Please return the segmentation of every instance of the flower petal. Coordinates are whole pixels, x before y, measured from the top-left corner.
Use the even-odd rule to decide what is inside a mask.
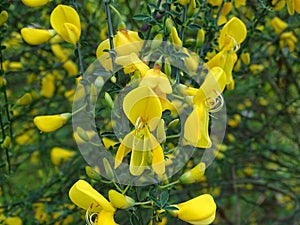
[[[37,45],[45,43],[52,37],[53,33],[52,31],[42,29],[32,28],[22,28],[21,30],[21,34],[25,42],[31,45]]]
[[[226,23],[220,32],[219,43],[219,48],[222,49],[226,46],[226,49],[230,49],[242,43],[245,39],[247,35],[247,29],[245,25],[241,20],[236,17],[233,17]]]
[[[116,211],[115,210],[109,202],[87,182],[83,180],[78,180],[71,188],[69,192],[69,196],[72,202],[78,206],[86,210],[88,210],[92,212],[108,211],[113,213]]]
[[[150,135],[150,139],[152,147],[152,167],[155,173],[160,175],[165,173],[165,163],[164,154],[163,150],[161,146],[156,139],[151,133]]]
[[[122,162],[125,156],[132,150],[133,146],[133,141],[135,133],[135,131],[132,131],[128,134],[127,134],[121,143],[117,151],[117,153],[115,157],[115,163],[114,167],[117,168]]]
[[[216,211],[216,205],[212,196],[208,194],[204,194],[185,202],[178,204],[177,207],[179,209],[177,213],[178,218],[192,224],[199,225],[204,225],[209,224],[214,220]]]
[[[110,211],[102,210],[98,215],[97,220],[97,224],[100,225],[117,225],[117,224],[114,220],[114,212]]]
[[[123,108],[124,112],[133,125],[140,121],[149,125],[150,130],[154,129],[159,121],[162,115],[162,109],[161,104],[159,99],[152,89],[146,86],[142,86],[134,89],[127,94],[124,99],[123,104]]]
[[[75,40],[78,41],[81,31],[80,19],[75,9],[69,6],[65,5],[59,4],[52,12],[50,16],[50,21],[51,25],[56,32],[60,35],[61,35],[64,40],[68,42],[73,43],[73,36],[71,39],[67,31],[66,33],[66,28],[67,29],[71,30],[73,34],[70,36],[75,35]]]
[[[196,103],[204,102],[206,99],[218,97],[223,91],[226,85],[226,75],[224,71],[221,67],[213,67],[209,72],[206,77],[203,83],[200,87],[195,96],[193,100],[195,104]]]

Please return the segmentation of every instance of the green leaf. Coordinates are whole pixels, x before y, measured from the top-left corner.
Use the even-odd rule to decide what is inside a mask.
[[[147,6],[150,8],[154,8],[155,10],[159,10],[159,7],[156,5],[152,3],[148,3]]]
[[[152,17],[148,15],[144,14],[137,14],[133,16],[134,21],[135,20],[142,21],[148,21],[152,20]]]
[[[167,203],[169,199],[169,195],[167,191],[163,191],[160,195],[160,203],[161,207],[164,207]]]
[[[170,205],[163,208],[166,210],[178,210],[178,208],[174,206],[170,206]]]
[[[130,224],[131,225],[141,225],[142,224],[139,219],[136,215],[135,213],[132,213],[129,220]]]
[[[196,24],[190,24],[187,26],[189,29],[196,30],[201,29],[201,26],[200,26]]]

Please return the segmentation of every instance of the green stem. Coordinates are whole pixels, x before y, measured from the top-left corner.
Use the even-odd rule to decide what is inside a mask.
[[[115,62],[116,54],[114,50],[114,46],[113,37],[114,37],[112,21],[111,17],[110,6],[109,0],[105,0],[105,6],[106,20],[108,25],[108,29],[109,39],[110,49],[109,53],[112,61],[113,69],[115,68]]]
[[[152,201],[147,201],[145,202],[135,202],[134,206],[135,205],[143,205],[152,204]]]
[[[159,187],[160,189],[164,189],[177,184],[181,182],[178,180],[175,181],[165,185],[160,185]]]

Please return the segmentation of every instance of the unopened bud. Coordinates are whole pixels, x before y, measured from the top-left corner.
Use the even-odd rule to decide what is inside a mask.
[[[7,149],[10,147],[11,142],[11,138],[8,136],[6,136],[2,144],[1,145],[2,148]]]
[[[104,85],[104,81],[102,77],[98,76],[94,83],[95,83],[95,85],[98,90],[102,89],[103,85]]]
[[[1,11],[0,16],[0,26],[1,26],[6,22],[8,18],[8,14],[6,10],[2,10],[4,11]]]
[[[165,26],[166,26],[168,32],[171,33],[172,28],[173,26],[173,22],[171,18],[169,17],[168,17],[165,22]]]
[[[0,77],[0,88],[4,86],[6,86],[7,82],[5,78],[1,76]]]
[[[16,105],[21,106],[25,106],[31,104],[32,100],[32,97],[30,93],[25,93],[23,96],[16,101]]]
[[[182,42],[178,35],[178,33],[175,27],[172,27],[171,32],[171,39],[174,44],[179,46],[180,47],[182,46]]]
[[[201,47],[204,42],[205,38],[205,31],[203,29],[199,29],[197,33],[197,38],[196,45],[198,48]]]
[[[105,100],[108,104],[110,108],[113,108],[114,104],[113,100],[112,99],[110,94],[106,92],[105,93],[105,97],[104,95],[105,99]]]
[[[97,95],[98,97],[97,93],[97,89],[94,83],[93,82],[90,86],[90,102],[93,106],[95,104],[97,100]]]
[[[109,162],[106,158],[103,158],[103,162],[105,171],[108,179],[113,180],[114,180],[114,173],[112,168]]]
[[[165,123],[163,119],[160,119],[160,120],[157,127],[156,136],[159,143],[161,143],[165,141],[166,139],[165,127]]]
[[[192,17],[194,15],[196,7],[196,1],[194,0],[190,0],[190,4],[189,4],[187,13],[188,17]]]
[[[249,65],[250,63],[250,54],[247,52],[241,54],[241,58],[242,62],[246,65]]]
[[[87,133],[83,128],[79,127],[77,127],[76,130],[79,137],[86,142],[89,142],[90,140],[90,138]]]
[[[205,163],[201,162],[200,163],[195,166],[195,167],[181,175],[179,179],[181,182],[182,183],[187,184],[196,183],[194,182],[199,182],[203,176],[206,168]]]
[[[153,50],[158,48],[161,44],[163,40],[163,33],[158,33],[153,39],[153,41],[151,43],[151,49],[153,49]]]
[[[128,196],[122,194],[112,189],[108,192],[109,199],[112,204],[115,208],[124,209],[130,208],[131,207],[135,204],[135,200]]]
[[[85,168],[86,173],[88,177],[94,180],[98,180],[97,181],[101,180],[99,168],[92,169],[94,168],[91,168],[93,167],[87,166]]]

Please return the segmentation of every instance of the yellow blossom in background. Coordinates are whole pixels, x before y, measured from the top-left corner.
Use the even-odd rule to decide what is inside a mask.
[[[281,48],[283,48],[287,46],[290,52],[294,51],[295,49],[295,45],[298,41],[298,40],[292,31],[288,31],[290,32],[285,32],[280,35],[280,39],[279,43]]]
[[[23,4],[29,7],[37,7],[42,6],[47,4],[50,0],[22,0]]]
[[[278,17],[274,17],[271,21],[271,24],[274,29],[277,35],[278,34],[279,34],[288,27],[288,24],[282,20]]]
[[[234,0],[234,5],[237,9],[238,8],[242,6],[245,6],[247,2],[247,0]]]
[[[31,45],[39,45],[45,43],[54,35],[54,31],[52,30],[47,30],[35,28],[30,28],[30,27],[28,28],[22,28],[21,31],[22,38],[23,38],[25,42]]]
[[[4,220],[4,225],[22,225],[23,223],[20,217],[9,217]]]
[[[208,194],[204,194],[199,196],[185,202],[174,205],[172,205],[178,208],[178,210],[172,210],[168,211],[171,215],[188,223],[196,225],[206,225],[210,224],[214,221],[216,212],[216,205],[212,196]]]
[[[53,28],[65,41],[75,45],[78,41],[80,37],[81,33],[81,27],[79,15],[77,14],[76,10],[69,6],[60,4],[53,10],[50,16],[50,21],[51,25]]]
[[[55,78],[53,74],[46,74],[42,79],[41,84],[41,88],[40,93],[43,97],[48,98],[52,98],[54,94],[56,88],[55,87]]]
[[[39,116],[36,116],[33,121],[37,128],[43,132],[52,132],[62,127],[68,120],[71,116],[71,113],[65,113],[61,114],[55,115]]]
[[[151,132],[157,127],[162,115],[162,109],[160,101],[157,95],[152,90],[152,89],[146,86],[140,86],[127,94],[123,102],[123,109],[126,116],[135,127],[133,131],[126,135],[119,146],[115,159],[115,168],[119,167],[126,155],[131,152],[130,167],[129,167],[131,174],[137,176],[143,173],[144,170],[151,164],[153,169],[157,174],[163,174],[165,171],[165,165],[163,149],[155,137]]]
[[[18,99],[17,98],[16,105],[21,106],[25,106],[31,104],[32,100],[32,97],[30,93],[25,93],[23,96]]]
[[[6,10],[2,10],[0,14],[0,26],[1,26],[6,22],[8,18],[8,14]]]
[[[69,159],[75,155],[75,152],[70,150],[59,147],[55,147],[51,149],[50,158],[51,156],[51,162],[56,166],[58,166],[68,161]]]

